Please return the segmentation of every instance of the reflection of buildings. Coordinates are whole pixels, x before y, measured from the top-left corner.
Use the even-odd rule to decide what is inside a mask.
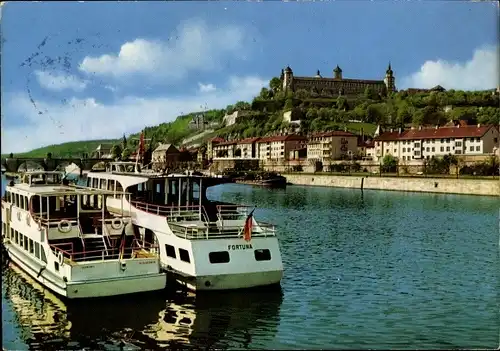
[[[76,301],[64,301],[49,292],[23,272],[14,267],[5,270],[3,280],[6,298],[11,301],[21,333],[22,341],[30,347],[45,349],[87,349],[117,348],[125,344],[138,349],[154,349],[187,345],[206,348],[224,344],[235,343],[228,348],[241,348],[252,343],[252,339],[261,334],[276,334],[279,321],[279,313],[282,300],[282,291],[267,291],[223,292],[184,296],[170,295],[165,292]],[[9,347],[9,343],[4,340],[4,346],[11,350],[18,347]],[[244,340],[237,343],[233,340]]]
[[[21,331],[21,337],[25,342],[36,343],[42,340],[68,338],[70,335],[71,322],[66,319],[66,307],[61,300],[39,284],[20,269],[11,264],[11,268],[3,270],[3,276],[2,280],[5,290],[5,297],[9,300],[15,314],[15,319]],[[11,340],[5,340],[5,335],[3,344],[8,349],[16,349],[8,347]]]

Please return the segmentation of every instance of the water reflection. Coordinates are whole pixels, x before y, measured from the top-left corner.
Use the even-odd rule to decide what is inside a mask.
[[[45,289],[17,267],[12,265],[3,272],[4,299],[12,308],[14,316],[11,323],[16,324],[23,344],[27,344],[30,349],[79,349],[86,347],[93,349],[112,348],[138,349],[163,347],[172,348],[251,348],[264,342],[263,338],[271,340],[276,335],[282,296],[282,291],[264,291],[226,292],[194,295],[190,293],[166,292],[92,300],[64,301]],[[10,349],[18,349],[20,345],[15,345],[14,336],[4,335],[4,344]]]

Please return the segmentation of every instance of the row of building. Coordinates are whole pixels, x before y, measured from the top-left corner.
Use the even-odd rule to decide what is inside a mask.
[[[367,141],[362,137],[346,131],[334,131],[313,134],[309,137],[298,135],[284,135],[228,141],[218,138],[211,139],[207,146],[207,158],[212,160],[237,159],[254,159],[265,161],[285,162],[290,161],[314,160],[323,162],[346,159],[354,159],[378,162],[387,155],[391,155],[402,161],[419,161],[448,154],[476,156],[495,153],[498,149],[499,131],[498,126],[488,125],[468,125],[463,122],[456,125],[440,127],[423,127],[384,131],[378,128],[373,139]]]

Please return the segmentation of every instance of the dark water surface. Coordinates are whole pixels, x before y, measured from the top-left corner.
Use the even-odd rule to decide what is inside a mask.
[[[285,271],[281,292],[239,292],[190,295],[159,293],[94,301],[79,301],[66,304],[39,286],[29,284],[24,276],[9,268],[2,273],[2,293],[3,346],[9,350],[32,349],[136,349],[166,346],[264,349],[335,348],[441,348],[496,348],[499,344],[499,307],[497,301],[499,261],[499,203],[498,198],[432,194],[423,194],[293,186],[283,190],[270,190],[241,185],[225,185],[211,189],[210,198],[256,206],[256,218],[278,224]]]

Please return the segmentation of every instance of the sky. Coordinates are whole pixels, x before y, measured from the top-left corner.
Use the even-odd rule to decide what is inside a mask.
[[[319,69],[324,77],[332,76],[337,63],[342,69],[344,78],[383,79],[389,60],[394,71],[397,88],[429,88],[439,84],[448,89],[478,90],[495,88],[499,85],[498,4],[484,1],[390,1],[284,2],[271,1],[251,2],[214,1],[138,2],[8,2],[1,7],[2,53],[1,72],[1,153],[23,152],[40,147],[69,141],[114,138],[139,131],[144,127],[174,120],[178,115],[215,108],[222,108],[241,100],[250,101],[288,64],[298,76],[314,76]]]

